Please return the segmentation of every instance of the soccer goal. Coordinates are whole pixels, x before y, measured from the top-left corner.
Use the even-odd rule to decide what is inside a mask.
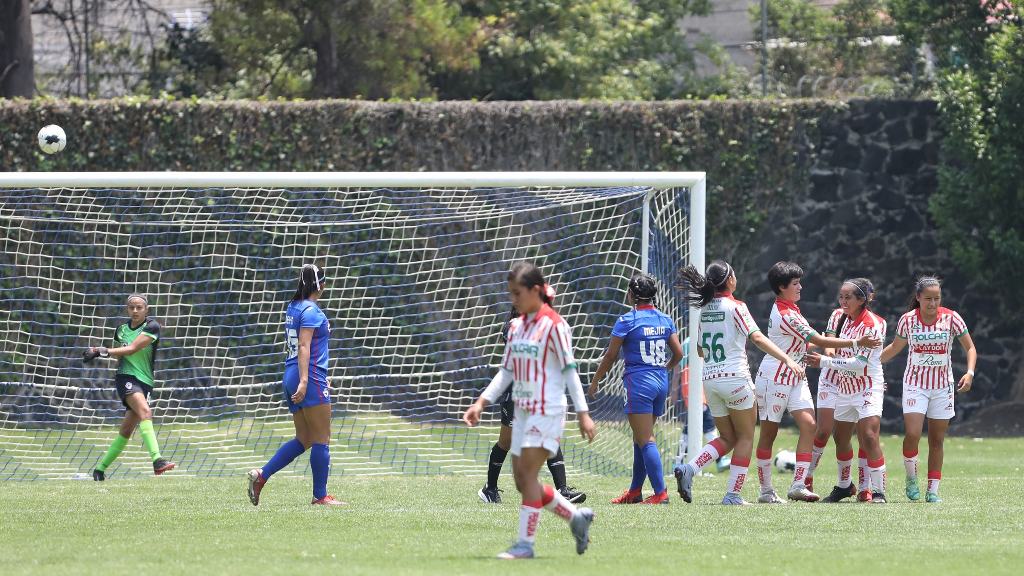
[[[110,344],[115,326],[125,321],[125,297],[132,292],[145,293],[162,328],[151,404],[163,454],[180,465],[174,474],[235,475],[262,463],[293,431],[280,391],[284,354],[282,320],[303,262],[324,267],[329,281],[322,302],[332,329],[330,378],[334,401],[332,474],[484,474],[486,457],[498,431],[498,411],[488,409],[482,426],[469,430],[458,418],[492,377],[503,349],[499,333],[509,309],[506,276],[512,262],[526,258],[538,263],[557,292],[556,308],[573,327],[576,354],[585,384],[596,368],[617,316],[627,311],[626,288],[632,273],[645,269],[662,283],[658,306],[675,319],[684,338],[696,318],[673,287],[676,268],[687,263],[704,267],[705,174],[694,173],[177,173],[3,173],[0,182],[0,479],[85,477],[110,442],[124,412],[113,385],[114,362],[100,360],[83,366],[82,349]],[[606,383],[602,399],[591,406],[600,434],[592,446],[580,441],[573,422],[568,423],[564,447],[569,473],[628,474],[633,452],[624,416],[620,365]],[[116,478],[152,474],[138,433],[108,473]],[[666,460],[676,455],[681,402],[671,405],[657,432]],[[690,430],[700,430],[700,409],[690,411]],[[303,474],[307,465],[304,457],[283,473]],[[691,345],[688,365],[699,374],[699,361]],[[700,385],[689,391],[700,407]],[[678,392],[680,373],[671,379]]]

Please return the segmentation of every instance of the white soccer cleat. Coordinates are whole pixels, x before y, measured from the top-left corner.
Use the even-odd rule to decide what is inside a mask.
[[[758,499],[758,503],[773,504],[786,504],[785,500],[781,499],[775,490],[772,489],[767,491],[762,491]]]
[[[534,558],[534,552],[533,545],[524,541],[519,541],[514,544],[506,551],[498,554],[496,558],[509,560],[528,559]]]
[[[792,486],[787,495],[790,500],[809,502],[816,502],[820,499],[819,495],[809,490],[802,482],[801,484]]]

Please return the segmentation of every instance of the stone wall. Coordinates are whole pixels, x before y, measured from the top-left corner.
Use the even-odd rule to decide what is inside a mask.
[[[938,116],[934,102],[863,101],[850,103],[848,109],[821,116],[815,138],[806,138],[801,145],[813,153],[806,187],[794,191],[792,204],[772,212],[756,234],[763,242],[753,256],[740,256],[736,265],[742,284],[739,297],[747,301],[757,320],[764,325],[773,299],[764,273],[776,261],[789,258],[801,264],[806,272],[801,308],[815,327],[821,330],[835,304],[835,295],[843,278],[862,276],[872,279],[878,293],[874,310],[888,321],[889,340],[894,336],[896,322],[906,308],[915,277],[927,273],[945,278],[943,305],[959,311],[967,322],[980,354],[974,388],[969,394],[957,397],[958,420],[981,406],[1006,397],[1019,367],[1019,333],[1010,321],[1000,315],[999,303],[961,274],[941,246],[927,210],[930,195],[937,185],[937,168],[940,161]],[[884,420],[889,429],[901,426],[900,393],[905,354],[885,367],[888,389]],[[958,379],[965,369],[966,354],[956,345],[953,355],[954,372]]]

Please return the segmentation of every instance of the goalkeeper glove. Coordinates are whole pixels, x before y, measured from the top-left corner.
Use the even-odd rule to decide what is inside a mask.
[[[109,358],[109,353],[107,347],[99,347],[97,348],[91,348],[87,350],[83,353],[83,363],[88,363],[97,357]]]

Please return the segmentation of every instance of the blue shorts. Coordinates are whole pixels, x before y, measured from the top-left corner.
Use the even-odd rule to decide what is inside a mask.
[[[290,412],[294,413],[301,409],[322,404],[330,404],[330,394],[326,378],[309,378],[307,382],[307,390],[302,402],[297,404],[291,401],[291,397],[297,389],[299,381],[299,371],[297,365],[286,366],[284,378],[282,384],[285,402]]]
[[[633,373],[624,375],[624,386],[626,393],[624,409],[624,414],[653,414],[656,418],[664,414],[669,387],[666,372],[651,372]]]

